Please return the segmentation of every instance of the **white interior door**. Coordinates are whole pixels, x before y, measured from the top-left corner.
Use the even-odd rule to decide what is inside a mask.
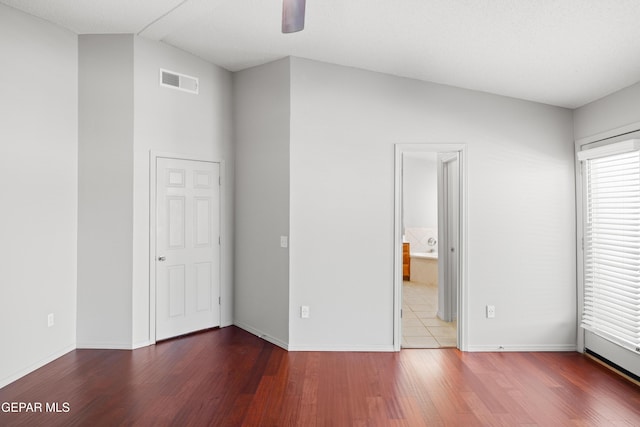
[[[439,175],[441,179],[439,190],[442,194],[442,207],[439,211],[439,233],[440,237],[439,256],[439,283],[438,287],[439,301],[438,313],[441,319],[448,322],[457,320],[457,312],[458,300],[457,296],[459,279],[459,238],[460,220],[459,212],[460,208],[459,177],[459,162],[457,153],[441,153],[439,157]]]
[[[449,313],[451,314],[451,321],[457,319],[457,303],[459,251],[459,164],[457,156],[455,158],[446,163],[447,175],[447,203],[448,231],[447,229],[449,247],[448,266],[447,270],[449,279],[447,285],[449,289],[448,296]]]
[[[220,222],[219,217],[220,207],[219,164],[210,162],[161,158],[157,158],[156,175],[156,341],[208,328],[219,326],[220,312],[219,300],[220,290]]]

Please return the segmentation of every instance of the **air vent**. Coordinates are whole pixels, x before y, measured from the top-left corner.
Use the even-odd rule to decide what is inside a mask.
[[[199,87],[199,83],[198,78],[170,71],[164,69],[160,69],[160,86],[176,89],[195,94],[198,94]]]

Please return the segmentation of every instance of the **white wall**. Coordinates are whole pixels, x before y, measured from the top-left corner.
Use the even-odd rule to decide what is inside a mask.
[[[289,58],[279,61],[242,71],[234,74],[234,108],[236,151],[236,198],[235,304],[234,323],[243,328],[285,348],[289,340],[289,250],[280,247],[280,236],[289,236],[289,118],[290,114],[289,75]],[[292,238],[290,247],[295,247],[298,243]]]
[[[79,132],[78,259],[77,345],[81,348],[131,348],[132,301],[133,175],[133,35],[80,35],[79,40],[78,58],[79,62]]]
[[[576,140],[609,131],[635,123],[640,122],[640,104],[637,99],[640,99],[640,82],[629,87],[619,91],[574,110],[574,131]]]
[[[149,270],[150,214],[150,151],[182,155],[222,162],[224,166],[221,228],[223,240],[221,290],[221,325],[226,326],[232,323],[233,175],[231,73],[176,48],[130,35],[82,35],[80,39],[80,255],[79,259],[78,342],[79,347],[133,348],[149,344],[155,340],[150,322],[151,287]],[[159,87],[159,68],[199,77],[199,95]]]
[[[0,51],[2,55],[0,98],[0,192],[3,196],[3,207],[0,211],[0,253],[2,276],[0,283],[0,334],[2,341],[0,355],[0,388],[75,347],[76,323],[77,153],[77,40],[74,34],[0,4]],[[53,312],[55,323],[53,327],[47,328],[47,315]]]
[[[393,349],[393,143],[468,143],[468,333],[470,350],[521,349],[570,349],[576,346],[575,203],[571,110],[301,59],[291,58],[291,199],[290,340],[291,349]],[[311,319],[301,319],[298,314],[300,304],[310,305]],[[485,319],[485,304],[496,305],[496,319]]]
[[[436,153],[418,154],[405,153],[403,160],[403,222],[404,228],[433,228],[437,229],[438,223],[437,170]]]
[[[233,293],[232,283],[233,265],[233,233],[234,151],[232,143],[232,88],[231,73],[223,69],[185,52],[167,45],[135,37],[134,62],[135,123],[133,151],[133,315],[133,347],[143,345],[153,338],[149,336],[149,178],[150,171],[149,151],[189,155],[223,162],[222,212],[221,293],[221,326],[227,326],[232,323]],[[159,68],[165,69],[199,78],[199,95],[192,94],[159,86]]]

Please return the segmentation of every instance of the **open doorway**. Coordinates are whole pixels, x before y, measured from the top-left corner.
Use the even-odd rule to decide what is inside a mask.
[[[464,285],[463,263],[464,251],[464,233],[462,212],[464,193],[463,144],[398,144],[396,148],[396,209],[395,232],[396,274],[394,282],[396,299],[395,309],[394,347],[398,350],[402,348],[431,348],[454,347],[462,348]]]

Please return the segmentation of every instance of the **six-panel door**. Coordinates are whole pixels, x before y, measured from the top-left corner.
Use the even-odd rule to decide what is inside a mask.
[[[163,158],[157,158],[156,193],[156,341],[219,325],[220,260],[219,229],[220,194],[219,177],[219,164],[209,162]]]

